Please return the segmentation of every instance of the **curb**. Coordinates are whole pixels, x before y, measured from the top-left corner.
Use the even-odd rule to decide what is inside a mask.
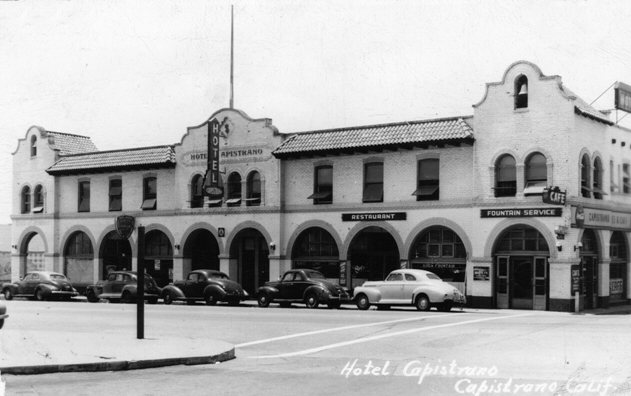
[[[118,371],[144,369],[180,365],[190,365],[213,364],[230,360],[236,358],[234,346],[231,350],[215,355],[210,356],[188,357],[158,359],[144,360],[115,360],[107,362],[86,363],[76,364],[62,364],[40,365],[26,366],[0,367],[1,374],[25,375],[46,374],[64,372],[87,372],[110,371]]]

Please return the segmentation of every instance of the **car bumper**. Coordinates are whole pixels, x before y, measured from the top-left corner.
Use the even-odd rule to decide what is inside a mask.
[[[54,296],[64,296],[75,297],[79,295],[79,293],[75,291],[51,291],[47,294]]]
[[[328,301],[338,302],[343,303],[352,303],[353,299],[348,295],[345,295],[341,296],[329,296]]]

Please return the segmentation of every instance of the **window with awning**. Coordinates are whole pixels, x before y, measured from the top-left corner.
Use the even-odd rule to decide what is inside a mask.
[[[306,199],[313,199],[315,204],[328,204],[332,203],[333,194],[332,173],[332,166],[327,165],[325,166],[319,166],[315,168],[314,193]]]
[[[109,187],[109,211],[122,211],[122,179],[111,179]]]
[[[383,202],[383,163],[378,162],[369,163],[364,165],[364,180],[363,201],[364,203],[377,202]]]
[[[417,189],[411,194],[416,196],[418,201],[439,200],[439,159],[424,159],[418,161],[417,170]]]

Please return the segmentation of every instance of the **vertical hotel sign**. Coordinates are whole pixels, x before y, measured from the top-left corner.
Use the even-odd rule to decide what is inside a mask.
[[[208,163],[204,183],[204,191],[207,196],[220,196],[223,194],[219,184],[219,148],[220,126],[220,122],[215,118],[214,118],[208,122]]]

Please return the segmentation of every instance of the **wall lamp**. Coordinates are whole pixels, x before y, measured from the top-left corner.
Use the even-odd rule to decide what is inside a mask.
[[[580,242],[574,246],[574,251],[579,250],[580,252],[580,250],[583,246],[584,245]]]
[[[180,246],[181,245],[177,244],[173,246],[175,247],[174,248],[178,250],[180,250]]]
[[[556,243],[556,247],[559,252],[561,252],[563,247],[562,244],[562,242],[558,241]]]
[[[275,250],[276,246],[274,242],[271,242],[269,246],[270,246],[270,250],[273,251]]]
[[[17,245],[12,245],[10,246],[14,249],[17,249]]]

